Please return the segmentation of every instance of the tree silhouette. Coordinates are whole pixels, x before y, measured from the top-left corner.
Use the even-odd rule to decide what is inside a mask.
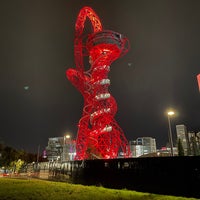
[[[8,169],[17,167],[17,170],[19,170],[18,167],[19,169],[18,165],[19,166],[25,163],[29,163],[35,161],[36,161],[36,154],[34,154],[28,153],[23,150],[17,150],[13,148],[8,146],[4,146],[0,145],[0,167],[4,167]]]
[[[184,151],[182,143],[179,137],[178,142],[178,156],[184,156]]]

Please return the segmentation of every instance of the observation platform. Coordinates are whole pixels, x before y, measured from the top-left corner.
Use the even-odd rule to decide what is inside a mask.
[[[99,54],[104,54],[111,53],[116,55],[116,58],[120,57],[120,56],[125,54],[129,49],[129,43],[128,39],[121,34],[110,30],[102,30],[104,31],[94,33],[89,35],[86,44],[86,46],[91,56],[95,53],[96,54],[101,53]]]

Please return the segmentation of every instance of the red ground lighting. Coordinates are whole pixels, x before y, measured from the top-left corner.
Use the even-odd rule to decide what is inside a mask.
[[[89,7],[83,7],[78,15],[75,27],[75,37],[74,50],[76,69],[68,69],[66,72],[67,77],[80,92],[83,95],[84,101],[83,113],[78,125],[78,133],[76,143],[76,160],[91,159],[100,158],[104,159],[115,158],[118,156],[119,151],[122,151],[124,157],[130,157],[130,152],[128,142],[122,130],[117,123],[114,118],[117,111],[117,105],[115,100],[111,95],[108,90],[111,81],[108,78],[108,73],[110,70],[111,63],[126,53],[129,48],[129,42],[125,37],[118,33],[108,30],[102,30],[102,26],[99,18],[93,10]],[[88,17],[93,27],[93,33],[89,34],[86,42],[83,42],[83,33],[85,22]],[[89,70],[85,70],[83,59],[84,57],[88,57],[90,66]]]

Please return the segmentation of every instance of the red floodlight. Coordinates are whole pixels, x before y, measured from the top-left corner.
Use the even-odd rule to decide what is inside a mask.
[[[117,111],[117,105],[115,100],[111,95],[108,90],[111,81],[108,78],[108,73],[110,70],[110,66],[112,62],[124,54],[128,51],[129,45],[127,38],[120,34],[112,31],[102,30],[102,26],[99,18],[93,10],[89,7],[85,7],[80,10],[76,23],[75,28],[74,53],[75,57],[76,69],[68,69],[66,72],[67,77],[72,83],[81,93],[84,99],[84,106],[82,116],[78,125],[78,133],[76,143],[76,155],[75,159],[80,160],[87,159],[102,158],[106,159],[111,158],[115,158],[118,156],[119,150],[122,150],[124,157],[130,157],[130,149],[126,138],[122,130],[114,119],[114,116]],[[83,45],[83,39],[82,35],[86,18],[89,18],[93,28],[93,33],[89,34],[86,42]],[[83,56],[89,55],[88,57],[90,65],[90,69],[87,71],[84,70]],[[83,54],[83,47],[86,48],[87,54]]]

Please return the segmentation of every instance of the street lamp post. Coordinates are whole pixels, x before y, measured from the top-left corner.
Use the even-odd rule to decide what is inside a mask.
[[[68,134],[66,135],[64,135],[63,140],[63,154],[62,158],[63,156],[62,161],[64,161],[68,160],[68,156],[65,155],[69,153],[68,150],[68,144],[69,146],[71,136]]]
[[[173,111],[169,111],[167,114],[168,118],[169,133],[169,140],[171,151],[171,156],[174,156],[173,147],[172,131],[171,126],[171,118],[170,117],[175,114],[174,113]]]

